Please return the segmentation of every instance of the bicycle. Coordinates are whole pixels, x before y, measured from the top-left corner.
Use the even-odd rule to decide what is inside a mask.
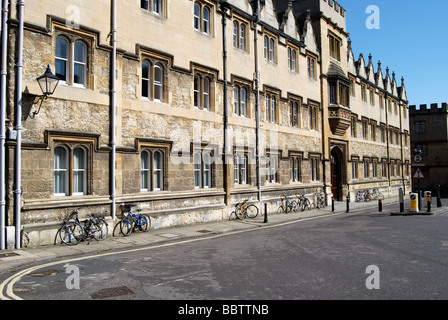
[[[78,210],[74,210],[64,222],[63,226],[60,228],[59,233],[61,241],[67,245],[76,245],[81,241],[93,238],[98,241],[102,241],[107,237],[108,233],[108,225],[104,218],[105,217],[96,217],[95,214],[88,214],[89,219],[86,219],[82,224],[79,220],[78,211],[81,207],[79,207]]]
[[[247,217],[252,219],[256,217],[258,215],[259,211],[258,207],[253,204],[249,204],[247,203],[248,199],[247,199],[242,202],[236,204],[235,207],[235,211],[232,212],[230,216],[232,216],[234,213],[238,219],[242,220],[246,218]]]
[[[123,210],[129,212],[120,222],[120,227],[121,233],[125,236],[129,236],[134,230],[138,228],[140,230],[147,233],[150,229],[151,223],[149,216],[145,214],[141,214],[141,209],[137,209],[138,214],[136,215],[131,211],[131,207],[138,206],[135,204],[131,204],[122,206]]]
[[[355,198],[356,202],[362,202],[362,201],[366,202],[370,202],[372,199],[372,197],[369,191],[367,190],[363,190],[365,191],[358,191]]]
[[[311,210],[312,206],[311,205],[311,201],[303,194],[297,196],[298,200],[298,205],[302,212],[306,210],[306,209]]]
[[[324,208],[325,208],[325,195],[322,193],[315,193],[314,195],[315,201],[314,199],[314,204],[317,209]]]
[[[381,192],[377,189],[373,189],[372,192],[370,192],[372,199],[381,200],[385,199],[384,198],[384,197]]]
[[[286,195],[282,197],[281,198],[281,203],[277,211],[277,213],[288,213],[288,211],[290,211],[297,212],[299,208],[298,203],[294,200],[290,200]]]

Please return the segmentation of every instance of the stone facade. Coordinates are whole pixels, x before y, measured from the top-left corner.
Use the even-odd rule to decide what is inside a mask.
[[[435,103],[430,105],[410,106],[410,121],[411,143],[413,154],[417,149],[421,154],[423,159],[421,163],[425,165],[424,167],[418,167],[426,178],[420,180],[419,184],[422,190],[427,190],[433,192],[437,191],[437,186],[441,185],[441,191],[444,195],[448,194],[448,176],[447,172],[448,162],[448,120],[447,103],[439,104]],[[415,192],[417,189],[418,182],[415,181],[413,185]],[[417,167],[411,172],[414,174]]]
[[[407,167],[410,163],[408,109],[404,84],[398,87],[393,73],[383,76],[380,63],[375,73],[370,57],[367,66],[362,55],[355,62],[345,26],[345,10],[335,1],[262,1],[260,22],[256,24],[250,0],[230,0],[225,3],[214,0],[160,0],[160,8],[153,8],[154,2],[117,1],[117,31],[115,137],[111,137],[111,81],[110,2],[104,0],[71,2],[48,0],[27,2],[25,14],[23,82],[24,93],[22,143],[22,224],[32,237],[32,244],[47,243],[43,236],[57,230],[63,218],[78,206],[83,206],[82,217],[91,212],[116,211],[117,219],[121,216],[121,204],[135,203],[152,217],[155,228],[225,219],[239,200],[261,201],[274,211],[281,196],[325,191],[328,201],[354,195],[358,189],[379,188],[387,196],[394,196],[400,187],[409,188],[410,182]],[[35,79],[42,74],[47,63],[55,72],[63,59],[68,73],[53,95],[44,101],[41,112],[32,120],[29,116],[35,109],[31,98],[40,91]],[[7,139],[7,226],[13,227],[13,184],[15,139]],[[15,89],[14,53],[17,29],[16,8],[11,6],[11,23],[9,29],[8,96],[13,98]],[[260,110],[260,187],[257,183],[257,105]],[[8,131],[12,131],[14,124],[14,102],[10,97],[7,116]],[[112,141],[116,144],[114,188],[111,175]],[[67,166],[60,170],[60,157],[55,149],[67,154]],[[67,43],[66,60],[60,57],[58,43]],[[258,92],[255,77],[257,55],[260,79]],[[61,174],[66,176],[65,185],[58,185]],[[116,207],[112,208],[112,188],[115,192]],[[225,136],[228,142],[226,155],[224,148]],[[223,33],[223,15],[227,27]],[[259,187],[263,198],[257,199]],[[387,170],[381,172],[383,162]],[[254,48],[256,34],[258,47]]]

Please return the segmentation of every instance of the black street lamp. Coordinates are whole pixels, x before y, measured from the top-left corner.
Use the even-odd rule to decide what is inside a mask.
[[[33,114],[29,116],[32,119],[39,113],[42,105],[43,101],[47,99],[48,96],[53,94],[58,84],[60,79],[52,73],[50,66],[48,65],[45,73],[41,76],[37,78],[38,83],[42,92],[42,95],[37,95],[34,97],[39,99],[32,104],[36,104],[40,102],[38,110],[33,112]]]

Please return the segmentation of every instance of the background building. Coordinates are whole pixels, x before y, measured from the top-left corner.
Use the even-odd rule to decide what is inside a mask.
[[[375,72],[371,56],[366,62],[361,54],[356,61],[347,38],[345,10],[336,1],[261,1],[260,16],[256,17],[257,1],[244,0],[74,1],[40,0],[9,5],[7,48],[7,78],[2,78],[8,89],[6,93],[6,195],[3,207],[8,239],[24,225],[31,238],[31,244],[53,243],[54,236],[63,219],[77,206],[84,206],[82,213],[107,211],[111,218],[120,219],[122,204],[137,203],[143,211],[150,214],[155,228],[184,224],[226,219],[235,203],[243,199],[267,203],[270,210],[276,211],[278,200],[285,194],[324,192],[328,199],[342,200],[361,189],[378,188],[387,197],[397,194],[400,187],[409,188],[410,151],[407,100],[403,80],[398,88],[394,73],[382,72],[380,62]],[[41,92],[35,79],[45,71],[48,64],[60,80],[57,90],[43,102],[40,112],[36,114],[35,95]],[[23,117],[16,117],[19,104]]]
[[[418,168],[422,171],[425,178],[420,181],[420,189],[435,192],[440,184],[442,192],[445,196],[448,192],[448,121],[447,103],[437,104],[430,104],[429,108],[425,105],[421,105],[417,108],[414,104],[410,106],[410,119],[411,145],[413,152],[417,151],[420,152],[423,158],[422,163],[426,166]],[[418,183],[414,181],[413,186],[415,192]]]

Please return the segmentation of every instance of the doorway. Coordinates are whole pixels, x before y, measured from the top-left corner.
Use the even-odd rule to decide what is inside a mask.
[[[343,153],[341,149],[337,146],[332,148],[331,153],[331,190],[335,201],[342,201],[343,199]]]

